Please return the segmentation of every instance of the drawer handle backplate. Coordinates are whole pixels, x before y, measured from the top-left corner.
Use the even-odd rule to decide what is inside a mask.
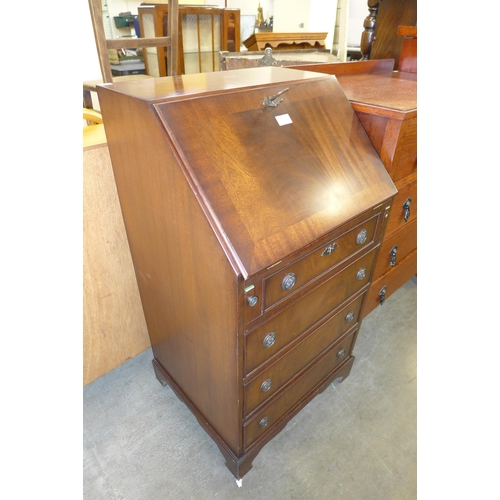
[[[365,268],[361,268],[358,272],[356,276],[356,279],[359,281],[363,280],[365,278],[366,274],[366,270]]]
[[[358,234],[357,236],[356,243],[359,244],[364,244],[367,239],[367,233],[366,229],[362,229]]]
[[[337,354],[337,358],[342,358],[345,354],[345,349],[343,348],[339,350]]]
[[[351,311],[346,315],[345,320],[347,322],[351,322],[354,318],[354,313],[355,312]]]
[[[264,348],[269,348],[275,343],[276,339],[276,334],[275,332],[271,332],[264,337],[263,344]]]
[[[269,417],[265,416],[267,417],[262,418],[259,423],[258,426],[259,428],[263,428],[267,426],[269,422]]]
[[[286,291],[289,290],[295,285],[296,281],[296,275],[293,273],[288,273],[285,277],[282,282],[282,289]]]
[[[261,384],[260,389],[261,392],[268,392],[272,385],[272,379],[268,378],[270,379],[267,379]]]

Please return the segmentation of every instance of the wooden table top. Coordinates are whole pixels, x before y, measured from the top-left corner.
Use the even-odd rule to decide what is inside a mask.
[[[395,113],[408,115],[406,119],[417,114],[417,74],[412,73],[392,72],[372,74],[364,74],[340,76],[337,77],[340,84],[350,102],[359,110],[365,107],[373,109],[375,107],[380,109],[379,114],[386,114],[389,116]]]

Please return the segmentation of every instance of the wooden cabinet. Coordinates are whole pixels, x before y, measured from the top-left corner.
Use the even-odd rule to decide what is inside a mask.
[[[231,51],[238,51],[240,47],[240,9],[180,5],[179,10],[179,49],[177,74],[191,74],[218,70],[219,66],[218,52],[222,50]],[[143,3],[138,8],[139,25],[142,36],[150,37],[167,36],[168,4]],[[155,76],[166,76],[166,50],[162,48],[149,48],[144,57],[147,75]]]
[[[335,77],[283,68],[265,67],[154,79],[100,86],[98,90],[115,177],[154,357],[153,364],[157,378],[174,389],[219,447],[231,472],[239,479],[250,469],[253,458],[314,396],[334,380],[348,377],[354,360],[353,351],[360,324],[360,311],[368,290],[396,188]]]
[[[404,40],[398,33],[398,29],[402,26],[417,26],[417,0],[367,0],[367,8],[369,12],[363,23],[364,30],[361,36],[360,47],[364,59],[395,59],[395,68],[399,68],[399,61],[403,46]]]
[[[416,95],[417,73],[391,72],[386,73],[339,76],[339,81],[398,190],[388,222],[380,253],[369,292],[362,313],[363,317],[380,304],[417,272],[417,108]]]
[[[317,33],[300,32],[296,33],[282,33],[266,32],[262,33],[256,32],[243,42],[246,48],[250,51],[262,51],[268,47],[274,50],[321,49],[326,49],[325,40],[328,34],[327,32]]]

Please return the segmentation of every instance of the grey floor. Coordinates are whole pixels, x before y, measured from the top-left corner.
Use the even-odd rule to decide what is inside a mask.
[[[240,488],[226,466],[219,450],[185,406],[168,387],[162,387],[154,375],[151,363],[152,353],[148,350],[85,387],[83,391],[84,402],[83,471],[84,499],[126,500],[187,499],[307,499],[404,500],[417,498],[417,359],[417,281],[415,277],[387,299],[386,303],[367,316],[362,324],[354,352],[356,359],[350,375],[343,383],[330,386],[289,422],[286,428],[261,450]]]

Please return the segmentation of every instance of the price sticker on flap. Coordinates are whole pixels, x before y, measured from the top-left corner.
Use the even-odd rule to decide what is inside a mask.
[[[292,122],[291,118],[290,118],[289,114],[284,114],[275,117],[279,125],[282,126],[287,124],[291,124]]]

